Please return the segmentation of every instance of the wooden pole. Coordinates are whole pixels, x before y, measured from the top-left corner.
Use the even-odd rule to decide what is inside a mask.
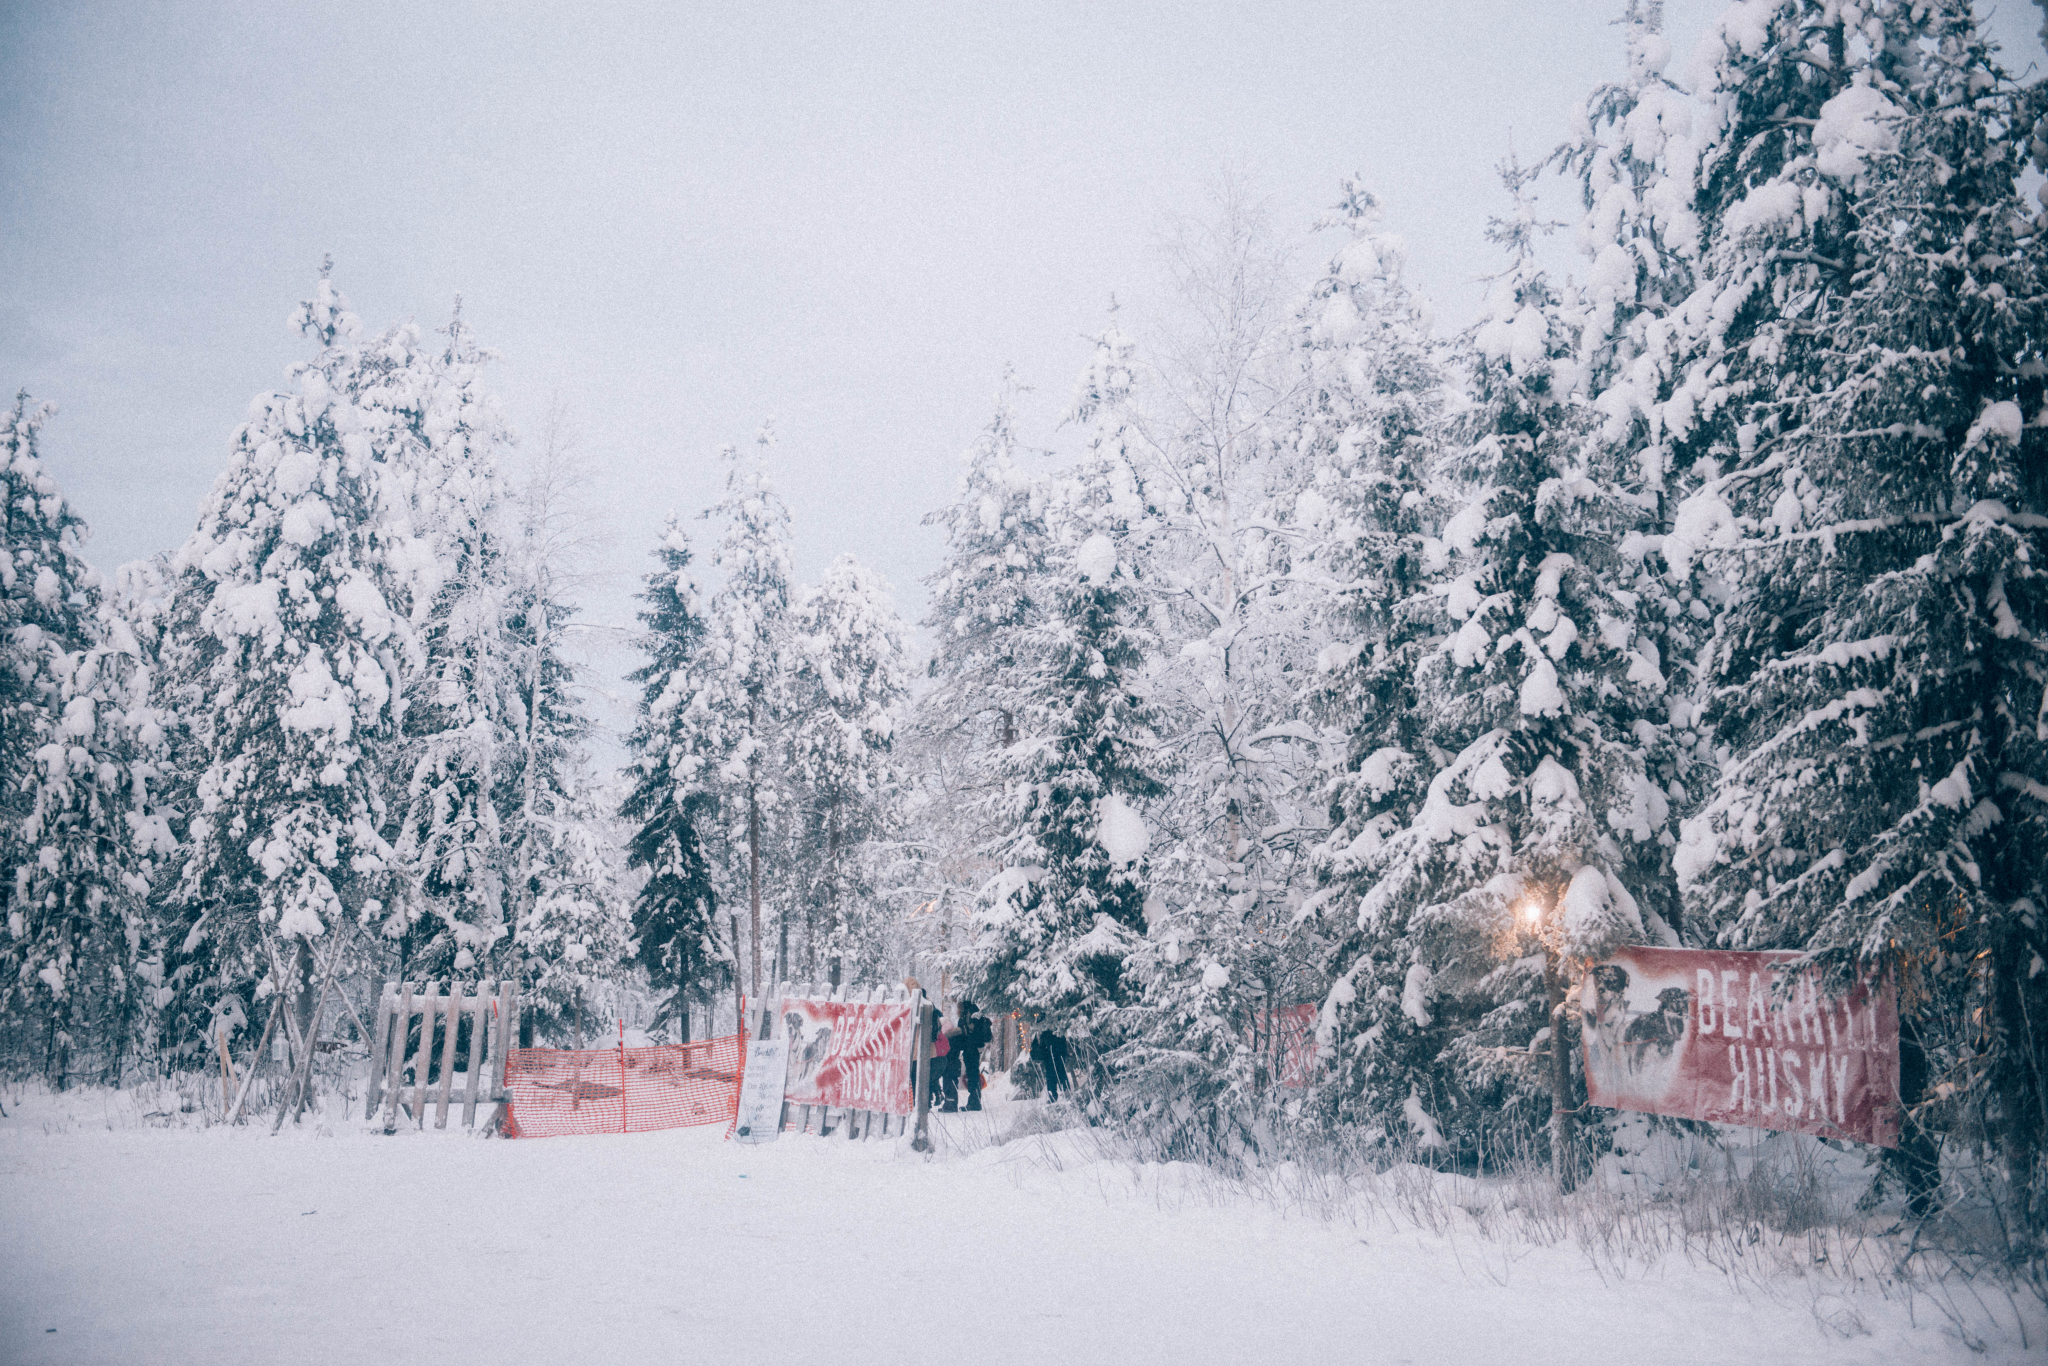
[[[310,1092],[312,1068],[321,1015],[341,956],[341,946],[337,938],[330,951],[330,960],[322,977],[318,994],[308,1025],[297,1075],[296,1097],[290,1107],[294,1124],[303,1112]],[[273,1135],[280,1131],[284,1121],[286,1107],[281,1106],[273,1127]]]
[[[914,1084],[916,1090],[915,1103],[916,1125],[912,1146],[914,1151],[928,1153],[932,1151],[928,1122],[929,1116],[932,1024],[936,1009],[929,1003],[920,1003],[917,1012],[917,1035],[915,1043],[916,1062]]]
[[[440,1058],[440,1076],[436,1092],[436,1129],[446,1129],[450,1102],[455,1056],[460,1024],[461,986],[451,977],[443,1013],[445,1033]]]
[[[434,1052],[434,1033],[439,999],[437,986],[431,980],[425,984],[425,995],[421,1003],[422,1019],[422,1037],[415,1065],[415,1076],[411,1108],[414,1127],[423,1128]]]
[[[229,1058],[226,1037],[226,1030],[223,1028],[218,1031],[217,1040],[221,1068],[223,1095],[223,1113],[225,1117],[232,1102],[231,1094],[232,1086],[232,1070]]]
[[[232,1124],[239,1114],[255,1077],[257,1063],[260,1059],[263,1050],[267,1048],[277,1023],[283,997],[274,995],[271,1014],[264,1030],[246,1066],[233,1103],[226,1116],[224,1123]]]
[[[406,1056],[412,1008],[412,983],[400,981],[395,999],[393,1024],[390,1033],[387,1069],[387,1091],[384,1130],[386,1134],[395,1133],[402,1086],[403,1063]]]
[[[1573,1184],[1569,1153],[1573,1132],[1570,1062],[1566,1027],[1568,1011],[1563,962],[1557,954],[1547,954],[1545,968],[1545,978],[1550,1008],[1551,1042],[1551,1087],[1553,1098],[1551,1137],[1554,1179],[1560,1193],[1570,1192]]]
[[[520,1015],[516,983],[509,979],[500,983],[500,1009],[505,1027],[501,1046],[495,1060],[495,1090],[502,1096],[506,1089],[509,1052],[517,1044]]]
[[[387,987],[380,985],[375,1018],[374,1039],[367,1031],[364,1036],[371,1046],[370,1062],[371,1067],[366,1093],[365,1122],[373,1119],[376,1113],[387,1061],[390,1021],[395,1005],[396,982]]]
[[[473,1128],[481,1074],[484,1068],[483,1057],[490,997],[495,984],[490,979],[480,983],[467,1005],[472,1016],[470,1045],[468,1055],[462,1122],[465,1128]]]
[[[760,1000],[762,988],[761,966],[762,942],[759,856],[760,829],[758,793],[751,775],[752,763],[750,759],[750,774],[748,790],[748,828],[751,949],[751,984],[754,997]]]
[[[281,998],[284,994],[284,978],[282,965],[275,951],[275,946],[266,934],[262,940],[271,968],[271,980],[276,994]],[[301,1046],[295,1012],[286,1008],[283,1016],[291,1063],[296,1063]]]

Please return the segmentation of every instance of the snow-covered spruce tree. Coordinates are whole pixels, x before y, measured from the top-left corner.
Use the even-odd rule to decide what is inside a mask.
[[[135,1049],[137,1057],[168,1066],[196,1047],[203,1032],[192,1019],[180,1019],[179,1003],[188,1004],[171,982],[165,931],[167,897],[176,885],[192,785],[190,716],[200,710],[178,680],[190,675],[187,663],[194,653],[189,631],[177,631],[196,617],[178,597],[182,580],[171,571],[171,551],[119,566],[110,577],[106,611],[133,635],[133,697],[127,720],[140,746],[135,755],[147,780],[148,803],[128,815],[133,862],[127,882],[135,894],[142,930],[134,973],[142,985],[137,997]]]
[[[786,769],[798,828],[798,852],[790,895],[800,903],[805,933],[803,975],[816,981],[821,952],[834,985],[850,979],[860,966],[875,964],[876,937],[867,910],[874,902],[872,842],[890,828],[903,780],[893,748],[899,715],[907,696],[904,630],[885,581],[849,556],[841,556],[827,569],[819,585],[806,590],[792,615]]]
[[[635,757],[620,815],[632,826],[627,845],[630,865],[646,875],[634,902],[631,925],[639,961],[656,989],[668,993],[657,1012],[657,1025],[673,1022],[687,1042],[691,1005],[706,1005],[734,970],[733,946],[723,945],[717,916],[718,892],[707,844],[716,838],[721,780],[716,769],[731,746],[723,732],[728,718],[712,706],[716,697],[703,610],[690,566],[691,553],[686,534],[671,516],[654,551],[657,567],[643,579],[640,648],[649,661],[628,677],[642,687],[639,716],[627,742]]]
[[[629,916],[620,905],[624,839],[613,818],[619,801],[599,789],[586,747],[593,730],[567,643],[578,610],[571,598],[589,520],[575,503],[581,471],[556,415],[549,418],[540,453],[513,500],[519,524],[506,552],[506,615],[500,632],[507,692],[505,730],[494,797],[502,833],[511,935],[502,957],[514,959],[544,1028],[558,1037],[571,1033],[596,995],[617,977],[628,956]]]
[[[1058,480],[1020,464],[1012,377],[1006,374],[991,421],[964,455],[962,475],[951,503],[925,517],[945,535],[940,568],[926,581],[932,593],[925,623],[931,644],[929,687],[916,701],[909,743],[917,757],[905,764],[912,785],[904,793],[907,842],[897,880],[912,904],[929,909],[906,925],[912,953],[947,953],[955,924],[965,926],[976,893],[994,869],[988,854],[1008,829],[1000,753],[1018,739],[1018,701],[1055,594],[1051,579]]]
[[[174,551],[123,566],[114,573],[115,610],[135,633],[150,672],[149,706],[159,745],[153,791],[162,820],[151,836],[160,849],[147,872],[144,914],[150,928],[138,974],[153,988],[144,1044],[161,1061],[170,1066],[217,1065],[207,1054],[215,1046],[210,1032],[221,1000],[214,956],[206,937],[190,940],[195,911],[179,896],[191,818],[199,812],[198,783],[205,767],[212,718],[206,695],[209,636],[200,631],[199,617],[211,590],[203,579],[177,571]],[[229,1011],[239,1021],[239,1005]]]
[[[1267,382],[1274,401],[1251,418],[1260,430],[1259,478],[1239,481],[1241,552],[1227,577],[1239,589],[1229,630],[1199,639],[1194,652],[1220,671],[1231,700],[1238,737],[1228,746],[1241,824],[1235,861],[1209,859],[1215,896],[1190,898],[1202,912],[1171,911],[1148,985],[1146,1035],[1118,1059],[1134,1101],[1145,1091],[1154,1129],[1169,1115],[1189,1116],[1210,1127],[1249,1117],[1248,1108],[1299,1094],[1270,1090],[1283,1062],[1279,1010],[1324,995],[1331,946],[1325,924],[1314,915],[1307,855],[1325,834],[1322,759],[1342,756],[1358,720],[1348,704],[1316,717],[1317,640],[1347,642],[1319,662],[1335,670],[1381,627],[1372,619],[1393,593],[1387,575],[1420,576],[1421,476],[1436,464],[1444,396],[1425,306],[1402,281],[1403,244],[1383,228],[1376,198],[1350,180],[1328,226],[1342,230],[1343,241],[1289,324],[1290,350],[1268,363],[1292,368]],[[1161,899],[1178,900],[1171,876],[1157,878]]]
[[[2048,1133],[2041,1020],[2048,1017],[2042,846],[2048,835],[2048,654],[2048,440],[2042,432],[2048,297],[2041,271],[2043,223],[2018,196],[2022,138],[2039,137],[2040,93],[2019,90],[1995,62],[1965,2],[1867,6],[1780,5],[1766,30],[1727,31],[1715,80],[1725,117],[1706,153],[1711,185],[1741,185],[1716,203],[1701,311],[1731,319],[1688,360],[1726,400],[1725,416],[1699,438],[1698,486],[1679,514],[1681,563],[1700,553],[1730,595],[1705,660],[1714,738],[1728,756],[1711,802],[1687,823],[1678,866],[1698,915],[1732,946],[1801,949],[1835,966],[1886,965],[1901,973],[1902,1014],[1956,1099],[1918,1108],[1913,1120],[1997,1151],[2034,1252],[2048,1223]]]
[[[1034,667],[1015,692],[994,700],[1017,717],[1018,737],[1000,755],[1009,808],[1007,837],[991,852],[998,871],[985,887],[976,916],[975,971],[986,999],[1051,1015],[1076,1039],[1102,1050],[1116,1046],[1141,988],[1125,971],[1144,934],[1148,832],[1140,807],[1164,791],[1143,672],[1150,636],[1139,618],[1135,581],[1116,553],[1121,511],[1112,504],[1113,481],[1101,469],[1084,469],[1047,576],[1057,592],[1048,618],[1027,646]]]
[[[765,460],[774,443],[772,425],[763,425],[750,459],[729,446],[723,454],[728,469],[725,499],[704,514],[725,524],[712,558],[722,581],[710,600],[706,708],[728,721],[719,734],[723,745],[712,771],[718,784],[725,827],[719,847],[733,852],[724,861],[722,886],[745,889],[749,907],[748,995],[758,1001],[771,975],[762,955],[763,850],[779,844],[777,822],[785,816],[780,765],[786,708],[791,562],[789,514],[768,475]],[[787,906],[778,904],[778,924],[783,931],[777,967],[787,967]]]
[[[411,493],[396,471],[419,444],[432,391],[416,330],[403,327],[366,343],[358,321],[324,275],[294,321],[320,348],[312,360],[293,367],[294,392],[260,395],[233,439],[233,457],[202,505],[199,525],[173,561],[196,605],[198,642],[188,683],[206,710],[196,727],[197,803],[177,893],[181,910],[170,961],[185,989],[207,995],[216,1020],[241,1021],[252,989],[287,990],[273,940],[314,941],[345,913],[373,914],[393,891],[394,854],[383,829],[392,816],[382,783],[396,734],[399,692],[420,661],[412,605],[431,599],[440,578],[431,540],[414,532]]]
[[[991,421],[963,457],[964,468],[953,502],[925,517],[925,524],[941,526],[945,541],[941,569],[928,580],[933,596],[926,623],[935,640],[928,670],[935,686],[920,710],[947,728],[970,727],[987,717],[999,745],[1014,732],[1015,717],[991,711],[986,697],[1016,665],[1019,646],[1045,617],[1044,586],[1040,581],[1051,541],[1046,523],[1049,482],[1019,467],[1014,378],[1007,374]]]
[[[1318,751],[1299,716],[1300,686],[1313,657],[1302,610],[1313,597],[1294,576],[1304,549],[1289,508],[1303,476],[1299,415],[1314,382],[1304,360],[1280,253],[1260,212],[1225,184],[1210,223],[1184,234],[1173,255],[1177,313],[1148,363],[1117,365],[1121,336],[1112,328],[1080,390],[1072,420],[1091,422],[1096,457],[1111,472],[1129,468],[1143,512],[1118,548],[1131,560],[1161,639],[1150,691],[1178,776],[1150,813],[1162,836],[1152,864],[1154,952],[1148,954],[1146,1042],[1119,1059],[1119,1073],[1149,1105],[1185,1104],[1214,1085],[1256,1094],[1271,1080],[1272,1008],[1321,996],[1318,955],[1303,951],[1292,912],[1309,885],[1307,851],[1320,833],[1319,814],[1309,802]]]
[[[60,1089],[83,1064],[97,1063],[101,1078],[116,1083],[141,1010],[146,983],[137,976],[146,930],[141,892],[168,839],[150,791],[160,733],[147,706],[148,676],[137,641],[107,600],[98,575],[81,556],[85,529],[38,458],[36,434],[51,410],[22,394],[0,424],[0,794],[0,864],[7,933],[0,940],[0,1016],[40,1037],[15,1039]]]
[[[1710,785],[1719,770],[1708,738],[1696,723],[1699,700],[1696,661],[1711,613],[1709,601],[1681,576],[1671,576],[1660,549],[1671,524],[1674,432],[1664,425],[1667,413],[1685,425],[1696,413],[1682,401],[1668,408],[1679,374],[1670,353],[1676,313],[1693,291],[1701,242],[1700,220],[1695,210],[1697,160],[1690,99],[1662,74],[1671,52],[1663,34],[1661,0],[1628,0],[1622,17],[1627,73],[1623,81],[1598,88],[1580,110],[1578,134],[1554,159],[1578,179],[1585,212],[1576,227],[1576,245],[1589,261],[1588,282],[1580,292],[1578,379],[1593,420],[1586,425],[1581,463],[1609,471],[1644,514],[1622,545],[1612,587],[1637,598],[1636,624],[1646,651],[1668,674],[1666,730],[1646,754],[1649,776],[1670,800],[1684,805]],[[1659,917],[1680,937],[1687,929],[1672,875],[1660,875],[1637,893],[1650,898]]]
[[[1364,735],[1387,735],[1380,748],[1355,756],[1337,790],[1337,827],[1327,845],[1326,876],[1356,913],[1355,930],[1340,947],[1319,1032],[1335,1071],[1326,1094],[1338,1114],[1386,1140],[1483,1156],[1507,1134],[1534,1129],[1557,1078],[1530,1048],[1560,1011],[1566,964],[1647,933],[1638,897],[1659,871],[1669,803],[1645,772],[1663,714],[1664,673],[1636,628],[1634,600],[1614,589],[1620,538],[1639,510],[1612,470],[1588,467],[1570,397],[1577,341],[1569,304],[1536,266],[1528,185],[1534,174],[1511,163],[1503,170],[1515,211],[1489,228],[1512,256],[1470,341],[1474,407],[1456,469],[1466,486],[1461,505],[1423,552],[1434,579],[1399,595],[1380,637],[1348,665]]]
[[[506,496],[498,464],[510,442],[494,398],[482,387],[481,368],[489,359],[461,318],[459,299],[444,348],[430,350],[412,327],[398,329],[385,355],[403,358],[404,368],[381,376],[383,392],[418,411],[417,440],[395,447],[390,470],[412,504],[411,523],[423,553],[411,611],[421,664],[407,675],[392,787],[403,794],[394,848],[405,877],[383,918],[382,931],[398,945],[400,974],[432,978],[478,974],[484,957],[509,934],[507,834],[501,812],[507,753],[514,737],[512,644],[506,632],[511,596]]]
[[[1579,365],[1591,407],[1602,417],[1593,437],[1609,446],[1632,450],[1641,466],[1636,479],[1648,493],[1662,493],[1669,470],[1667,441],[1658,421],[1671,376],[1665,344],[1673,328],[1668,315],[1690,295],[1701,227],[1693,205],[1697,153],[1692,137],[1694,110],[1691,99],[1663,74],[1671,54],[1662,30],[1662,0],[1626,0],[1622,21],[1627,73],[1622,81],[1599,86],[1577,110],[1575,137],[1556,153],[1562,169],[1579,180],[1584,211],[1575,229],[1575,244],[1588,261],[1587,279],[1579,292],[1584,314],[1579,333]]]

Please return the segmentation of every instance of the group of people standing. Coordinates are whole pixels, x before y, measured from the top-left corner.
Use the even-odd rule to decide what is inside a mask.
[[[932,1013],[932,1036],[929,1042],[931,1104],[942,1112],[981,1111],[983,1090],[982,1051],[994,1041],[994,1026],[971,999],[961,999],[950,1024],[939,1010]],[[1029,1057],[1038,1067],[1045,1084],[1048,1104],[1058,1099],[1060,1093],[1071,1089],[1067,1068],[1068,1041],[1039,1019],[1029,1029]],[[914,995],[923,997],[922,988],[914,977],[904,982]],[[960,1102],[963,1088],[967,1096],[964,1108]],[[913,1089],[916,1084],[913,1065]]]

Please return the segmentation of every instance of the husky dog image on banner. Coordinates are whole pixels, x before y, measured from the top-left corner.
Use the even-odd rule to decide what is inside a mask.
[[[1605,1107],[1805,1133],[1889,1147],[1897,1146],[1901,1119],[1898,1092],[1898,1021],[1895,988],[1889,978],[1866,974],[1839,997],[1822,992],[1820,973],[1794,955],[1632,947],[1589,968],[1580,989],[1588,1102]]]
[[[788,1102],[907,1115],[913,1106],[907,1063],[912,1059],[914,1007],[907,1004],[871,1004],[790,998],[782,1001],[782,1021],[789,1049],[786,1095]]]

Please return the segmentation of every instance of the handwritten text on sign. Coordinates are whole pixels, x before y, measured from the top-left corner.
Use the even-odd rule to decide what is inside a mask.
[[[1898,1023],[1895,992],[1890,982],[1865,977],[1841,997],[1823,994],[1817,970],[1799,967],[1794,954],[1636,948],[1623,950],[1587,971],[1581,992],[1588,1099],[1594,1105],[1727,1123],[1789,1130],[1886,1146],[1899,1142]]]
[[[912,1111],[912,1094],[909,1072],[914,1031],[911,1004],[863,1004],[787,998],[781,1004],[782,1022],[790,1047],[786,1092],[790,1102],[907,1115]]]

